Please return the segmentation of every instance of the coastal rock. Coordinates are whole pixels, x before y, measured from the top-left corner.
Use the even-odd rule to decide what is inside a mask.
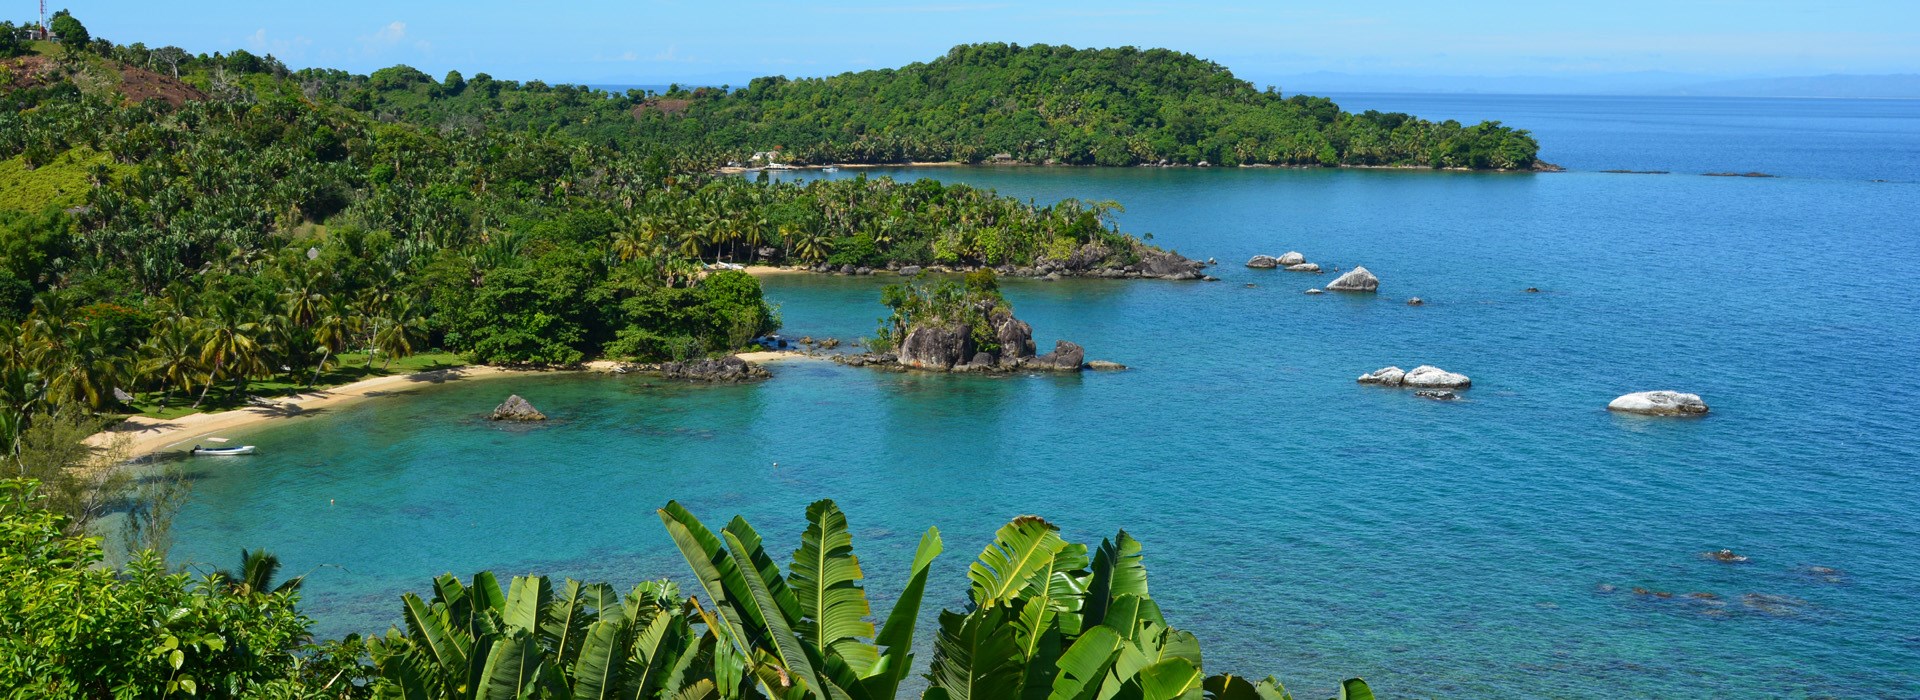
[[[1032,367],[1044,369],[1075,370],[1081,369],[1084,362],[1084,349],[1080,346],[1067,340],[1059,340],[1052,352],[1032,358],[1026,364]]]
[[[1118,371],[1128,369],[1125,365],[1115,362],[1100,360],[1086,362],[1087,369],[1102,371]]]
[[[1307,263],[1307,261],[1302,253],[1295,251],[1289,251],[1279,257],[1276,261],[1280,266],[1293,266]]]
[[[1304,291],[1304,294],[1315,295],[1323,294],[1323,290],[1315,288]]]
[[[1264,255],[1256,255],[1247,261],[1246,267],[1260,269],[1270,269],[1275,268],[1278,264],[1278,260],[1272,256]]]
[[[901,365],[921,369],[948,370],[972,357],[975,351],[969,328],[965,324],[948,323],[919,325],[910,329],[899,346],[898,361]]]
[[[838,270],[839,273],[845,275],[854,275],[857,269],[855,265],[849,264],[842,264]]]
[[[1677,416],[1682,415],[1698,415],[1707,413],[1709,409],[1699,395],[1666,390],[1629,393],[1619,397],[1608,404],[1608,410],[1646,415]]]
[[[1363,266],[1356,266],[1353,270],[1349,271],[1333,281],[1327,284],[1325,288],[1330,291],[1359,292],[1377,292],[1380,280]]]
[[[1140,252],[1139,266],[1143,276],[1180,280],[1190,280],[1199,279],[1205,266],[1203,263],[1189,259],[1176,253],[1142,248]]]
[[[546,416],[521,397],[516,394],[508,397],[504,402],[494,409],[489,418],[495,421],[546,421]]]
[[[1743,555],[1739,555],[1730,549],[1720,549],[1722,550],[1702,552],[1700,556],[1705,559],[1722,563],[1736,564],[1749,562],[1749,558]]]
[[[862,266],[855,269],[855,274],[864,276],[873,274],[873,268]]]
[[[669,362],[659,366],[658,370],[663,378],[691,381],[722,383],[737,383],[771,378],[771,372],[756,363],[749,362],[734,354],[723,358]]]
[[[1457,401],[1461,399],[1458,394],[1449,390],[1422,390],[1415,392],[1415,396],[1437,401]]]
[[[1321,267],[1315,263],[1300,263],[1291,265],[1285,267],[1285,271],[1302,272],[1321,272]]]
[[[1410,306],[1421,306],[1425,304],[1424,300],[1419,297],[1411,297],[1406,303]]]
[[[909,265],[901,268],[897,273],[901,276],[915,276],[921,273],[922,269],[920,266]]]
[[[1019,359],[1033,356],[1036,352],[1030,324],[1015,317],[1009,312],[1001,311],[988,316],[995,333],[996,340],[1000,346],[1002,357]]]
[[[1406,372],[1403,381],[1404,385],[1412,387],[1425,388],[1440,388],[1444,389],[1465,388],[1471,386],[1471,379],[1465,375],[1446,371],[1426,364]]]
[[[1364,384],[1373,384],[1387,386],[1400,386],[1404,381],[1407,372],[1396,366],[1388,366],[1360,376],[1357,381]]]

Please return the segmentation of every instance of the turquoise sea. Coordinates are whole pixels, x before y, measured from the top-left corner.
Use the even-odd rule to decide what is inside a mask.
[[[1083,542],[1126,528],[1144,542],[1156,598],[1206,645],[1208,670],[1280,676],[1305,698],[1359,674],[1387,697],[1920,697],[1920,388],[1920,120],[1920,102],[1348,95],[1342,105],[1466,119],[1491,118],[1534,129],[1563,174],[1504,174],[1268,169],[927,168],[863,173],[962,181],[1041,201],[1071,196],[1123,202],[1123,227],[1195,258],[1218,258],[1220,283],[1004,280],[1003,288],[1044,347],[1064,337],[1132,370],[1079,376],[956,377],[884,373],[807,361],[773,364],[774,380],[743,387],[683,386],[637,377],[543,375],[418,387],[413,398],[367,402],[249,434],[262,453],[247,460],[195,460],[193,497],[176,526],[175,559],[229,566],[241,547],[268,547],[308,580],[305,606],[326,635],[383,630],[399,619],[397,596],[444,572],[544,573],[620,583],[687,574],[652,510],[675,498],[712,523],[743,513],[783,552],[797,544],[806,503],[831,496],[847,509],[876,599],[898,590],[920,530],[938,524],[947,540],[929,607],[963,605],[966,564],[1010,516],[1040,513]],[[853,338],[873,330],[883,278],[769,277],[789,334]],[[1301,294],[1331,277],[1243,268],[1246,257],[1294,250],[1328,266],[1366,265],[1384,280],[1377,298]],[[1440,403],[1353,382],[1363,371],[1430,363],[1474,377],[1464,402]],[[1702,420],[1658,420],[1612,415],[1602,407],[1622,392],[1664,388],[1700,393],[1714,410]],[[480,416],[516,391],[556,418],[535,428],[490,425]],[[1744,565],[1707,561],[1699,553],[1727,547],[1751,558]],[[1699,177],[1721,170],[1775,172],[1772,179]],[[1672,170],[1670,175],[1605,174],[1603,169]]]

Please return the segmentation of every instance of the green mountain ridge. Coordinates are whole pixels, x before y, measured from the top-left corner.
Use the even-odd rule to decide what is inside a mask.
[[[462,124],[477,120],[510,128],[556,128],[610,143],[673,145],[711,160],[746,160],[752,153],[779,150],[786,162],[809,164],[1012,160],[1031,163],[1120,166],[1151,164],[1386,166],[1503,170],[1539,169],[1538,144],[1527,132],[1492,122],[1466,126],[1454,121],[1431,122],[1401,113],[1345,112],[1329,99],[1258,89],[1216,63],[1166,49],[1080,49],[1064,46],[989,43],[957,46],[933,62],[819,78],[758,77],[743,88],[671,88],[663,93],[635,90],[617,94],[581,86],[495,80],[483,73],[466,82],[455,72],[440,82],[408,66],[395,66],[362,78],[337,71],[300,70],[297,79],[316,82],[362,109],[428,124]]]

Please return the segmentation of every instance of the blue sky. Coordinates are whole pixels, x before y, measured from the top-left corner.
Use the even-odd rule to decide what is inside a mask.
[[[1920,0],[1693,0],[1582,2],[1448,2],[1385,0],[1362,2],[1068,2],[664,1],[545,3],[486,0],[402,2],[341,1],[288,3],[199,0],[188,2],[54,0],[53,7],[67,6],[99,36],[153,46],[173,44],[197,53],[240,48],[274,54],[293,67],[326,66],[362,72],[402,62],[436,74],[452,69],[514,79],[604,83],[725,82],[763,74],[822,75],[933,59],[955,44],[982,41],[1170,47],[1218,61],[1249,80],[1325,71],[1370,75],[1582,76],[1657,71],[1721,77],[1920,72]],[[35,13],[34,3],[13,0],[15,20]]]

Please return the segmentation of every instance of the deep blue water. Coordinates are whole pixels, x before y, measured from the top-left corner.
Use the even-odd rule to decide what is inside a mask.
[[[1479,174],[1335,170],[942,168],[887,173],[964,181],[1043,201],[1072,196],[1122,201],[1124,227],[1194,257],[1218,257],[1220,283],[1006,280],[1002,287],[1044,346],[1064,337],[1133,368],[1125,373],[991,378],[888,374],[811,361],[774,365],[775,379],[749,387],[689,387],[630,377],[535,376],[421,387],[414,398],[367,402],[248,436],[262,451],[252,460],[196,463],[197,488],[176,529],[176,558],[225,564],[244,546],[268,547],[309,578],[306,607],[327,634],[380,630],[398,620],[398,592],[425,589],[433,574],[484,569],[630,582],[687,574],[651,511],[675,497],[713,524],[744,513],[781,553],[797,545],[805,503],[832,496],[848,511],[876,599],[898,589],[920,529],[938,524],[947,540],[930,606],[963,604],[966,564],[1011,515],[1041,513],[1084,542],[1125,527],[1145,543],[1156,598],[1206,645],[1208,670],[1279,675],[1304,697],[1358,674],[1388,696],[1707,697],[1920,697],[1920,437],[1920,393],[1909,375],[1920,362],[1920,102],[1368,95],[1343,104],[1532,126],[1566,174]],[[791,334],[848,338],[872,332],[881,279],[798,276],[765,280]],[[1330,277],[1241,268],[1247,256],[1293,250],[1327,266],[1366,265],[1384,280],[1377,298],[1301,294]],[[1362,371],[1426,363],[1473,376],[1466,401],[1447,405],[1353,382]],[[1700,393],[1714,408],[1705,419],[1656,421],[1603,411],[1616,394],[1660,387]],[[509,391],[523,394],[557,420],[537,428],[498,428],[478,418]],[[1601,174],[1606,168],[1774,171],[1778,180]],[[1739,566],[1703,560],[1698,553],[1726,547],[1752,558]]]

